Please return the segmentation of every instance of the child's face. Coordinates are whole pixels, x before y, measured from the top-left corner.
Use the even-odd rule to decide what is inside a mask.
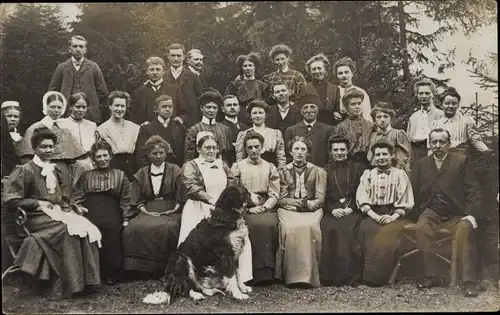
[[[157,109],[157,111],[158,115],[164,119],[167,119],[171,117],[173,113],[173,104],[172,100],[167,100],[169,101],[162,101],[158,104]]]
[[[20,112],[18,109],[14,108],[11,108],[4,111],[4,115],[6,118],[9,128],[10,129],[17,128],[19,124],[20,120]]]

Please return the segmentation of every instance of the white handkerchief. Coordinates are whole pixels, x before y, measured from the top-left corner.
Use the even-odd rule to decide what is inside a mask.
[[[151,304],[162,304],[167,303],[165,304],[170,304],[170,296],[168,293],[164,292],[155,292],[150,294],[149,294],[144,298],[142,302],[144,303]]]

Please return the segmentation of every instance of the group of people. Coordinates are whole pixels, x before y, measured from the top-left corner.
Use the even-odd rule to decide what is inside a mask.
[[[465,296],[476,296],[476,215],[480,202],[480,192],[470,157],[470,150],[487,151],[473,120],[459,111],[461,97],[454,88],[449,88],[440,96],[443,110],[435,107],[436,90],[432,81],[424,79],[413,85],[418,109],[412,114],[406,131],[391,127],[395,112],[387,102],[379,102],[372,108],[367,92],[353,84],[354,62],[348,57],[340,59],[332,68],[341,86],[326,81],[331,62],[322,54],[314,55],[305,65],[313,80],[308,83],[300,72],[289,68],[290,48],[282,44],[274,46],[268,54],[278,69],[259,80],[254,77],[261,59],[254,53],[237,57],[239,74],[222,93],[205,85],[202,51],[193,49],[187,53],[187,66],[183,64],[185,49],[179,43],[167,47],[168,69],[162,58],[153,56],[146,60],[147,81],[130,96],[126,91],[114,91],[108,94],[104,78],[97,64],[85,58],[87,40],[80,35],[69,39],[70,59],[58,65],[42,103],[45,117],[28,128],[23,136],[18,129],[23,107],[15,100],[2,103],[2,176],[9,176],[4,185],[2,212],[23,208],[29,216],[26,224],[31,236],[24,241],[15,258],[15,263],[25,272],[41,280],[56,278],[59,284],[53,288],[67,297],[104,282],[111,285],[124,278],[123,270],[144,272],[160,279],[169,256],[203,218],[208,217],[221,192],[229,185],[240,184],[261,196],[262,203],[249,208],[244,217],[250,231],[240,261],[246,282],[265,284],[279,278],[291,287],[341,286],[362,283],[373,286],[386,285],[400,253],[405,223],[411,211],[417,219],[417,246],[424,254],[425,278],[418,286],[425,289],[441,284],[433,259],[435,234],[442,226],[451,230],[457,246],[461,284]]]

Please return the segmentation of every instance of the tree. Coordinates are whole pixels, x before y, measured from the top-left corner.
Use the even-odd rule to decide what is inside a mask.
[[[51,5],[35,4],[17,4],[16,11],[3,21],[1,30],[3,41],[1,47],[1,70],[2,76],[0,84],[2,101],[9,100],[16,100],[21,103],[23,115],[22,120],[22,129],[28,126],[42,117],[42,96],[47,90],[52,75],[58,63],[65,56],[68,37],[59,8]]]

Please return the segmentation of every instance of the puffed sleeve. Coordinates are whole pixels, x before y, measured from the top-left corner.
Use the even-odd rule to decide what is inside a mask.
[[[396,194],[394,202],[395,212],[396,213],[400,214],[401,217],[405,216],[412,209],[414,205],[414,197],[412,188],[410,180],[407,174],[404,170],[395,169],[398,173],[398,180],[396,188]]]
[[[241,184],[240,176],[241,174],[240,170],[239,165],[238,163],[233,163],[232,167],[231,168],[231,172],[234,179],[234,183],[237,184]]]
[[[244,145],[243,141],[246,134],[249,129],[248,130],[239,132],[237,138],[235,147],[236,155],[236,162],[238,162],[244,159],[245,158],[245,154]]]
[[[326,171],[325,171],[319,167],[317,167],[317,171],[314,178],[315,182],[315,197],[312,201],[311,199],[313,205],[310,210],[314,212],[315,211],[323,207],[325,200],[326,189],[327,181],[327,175]]]
[[[186,192],[186,197],[193,200],[199,200],[207,203],[211,200],[211,196],[206,192],[202,179],[202,175],[201,174],[195,165],[196,165],[194,161],[189,161],[184,164],[182,168],[182,181],[184,185]]]
[[[365,213],[371,209],[371,196],[372,196],[371,177],[370,170],[365,170],[362,175],[360,181],[356,194],[356,203],[358,208],[361,212]]]
[[[280,197],[278,203],[281,206],[287,208],[293,206],[295,206],[296,199],[292,197],[289,197],[289,183],[292,183],[294,179],[293,178],[288,168],[282,168],[284,169],[279,169],[278,172],[280,176]]]
[[[236,180],[226,162],[223,161],[223,168],[226,174],[227,180],[227,186],[236,184]]]
[[[270,171],[268,187],[267,191],[269,197],[265,203],[262,205],[267,207],[267,209],[271,209],[275,207],[278,202],[280,195],[280,176],[277,169],[275,165],[270,163]]]
[[[277,143],[276,147],[277,165],[278,168],[282,168],[286,166],[286,158],[284,142],[282,134],[280,130],[276,130]]]
[[[141,169],[135,173],[133,177],[133,181],[131,185],[131,207],[134,211],[138,209],[142,206],[145,206],[146,202],[146,197],[144,193],[144,188],[142,183],[144,182],[143,177],[143,170]]]
[[[396,151],[397,167],[404,170],[408,172],[410,163],[411,153],[411,143],[407,135],[403,130],[399,130],[396,135],[396,147],[397,145]]]
[[[26,170],[23,166],[17,166],[8,177],[4,187],[4,193],[2,197],[3,202],[7,208],[18,207],[28,210],[32,210],[36,209],[39,205],[38,200],[33,198],[29,198],[28,194],[29,186],[30,181],[32,180]]]
[[[131,195],[132,188],[130,183],[125,174],[125,173],[121,172],[121,178],[120,200],[120,206],[122,213],[122,220],[127,221],[129,220],[132,213],[130,213]]]
[[[87,179],[86,172],[85,172],[81,174],[72,190],[70,201],[71,204],[79,207],[83,205],[86,193],[86,189],[85,188]]]
[[[180,167],[176,165],[174,165],[174,170],[173,175],[175,179],[175,184],[174,191],[175,199],[178,204],[183,205],[185,202],[185,189],[182,180],[182,171]]]

